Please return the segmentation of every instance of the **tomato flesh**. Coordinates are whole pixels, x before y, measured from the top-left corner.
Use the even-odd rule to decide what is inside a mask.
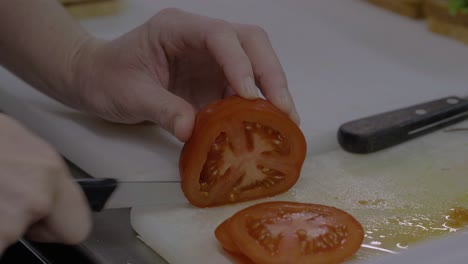
[[[364,238],[364,232],[360,223],[347,213],[339,209],[322,205],[288,202],[268,202],[249,207],[238,212],[218,227],[216,236],[226,250],[242,254],[255,263],[338,263],[353,255],[360,247]]]
[[[300,129],[284,114],[267,101],[262,99],[248,100],[234,96],[209,105],[201,110],[197,115],[193,132],[191,137],[182,150],[180,161],[180,170],[182,178],[182,188],[186,197],[194,206],[205,207],[214,206],[256,199],[275,195],[287,191],[295,184],[299,176],[306,153],[306,143],[305,138]]]

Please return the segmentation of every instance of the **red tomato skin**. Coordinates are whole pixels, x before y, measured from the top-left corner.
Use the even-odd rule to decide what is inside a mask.
[[[182,180],[182,189],[186,197],[191,204],[197,207],[208,207],[219,206],[231,203],[235,203],[274,196],[289,190],[298,180],[307,151],[307,144],[304,136],[301,130],[287,115],[275,107],[269,102],[263,99],[249,100],[235,96],[231,97],[218,101],[206,106],[197,114],[192,135],[189,140],[185,143],[180,156],[179,163],[179,170]],[[288,172],[288,177],[284,184],[267,194],[261,193],[248,193],[233,202],[227,201],[216,201],[216,199],[210,201],[200,192],[199,178],[206,156],[212,143],[222,130],[223,125],[237,121],[240,122],[246,120],[255,122],[260,120],[268,125],[274,126],[274,128],[285,134],[289,141],[293,150],[288,158],[294,161]]]
[[[349,214],[337,208],[322,205],[283,201],[276,201],[274,202],[265,202],[251,206],[239,211],[230,218],[227,232],[230,234],[230,239],[236,244],[239,251],[255,263],[260,264],[297,264],[316,263],[320,264],[337,263],[341,263],[353,255],[359,250],[364,238],[364,231],[362,225],[353,217]],[[246,230],[245,221],[248,217],[255,216],[263,216],[267,214],[275,215],[279,209],[286,210],[288,206],[293,207],[315,208],[333,216],[329,221],[333,224],[345,224],[349,227],[348,231],[349,235],[346,239],[345,244],[333,250],[324,250],[314,255],[313,258],[306,258],[297,254],[299,249],[297,248],[290,248],[285,252],[281,252],[275,255],[270,255],[258,244],[256,240],[249,236]]]

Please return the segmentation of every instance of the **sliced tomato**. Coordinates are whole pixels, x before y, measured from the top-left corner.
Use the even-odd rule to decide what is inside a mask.
[[[361,224],[351,215],[339,209],[322,205],[291,202],[266,202],[249,207],[238,212],[230,218],[226,225],[219,230],[227,233],[224,237],[230,237],[230,241],[226,240],[223,242],[228,244],[230,249],[234,249],[255,263],[281,264],[292,263],[296,264],[307,263],[339,263],[351,256],[358,251],[364,238],[364,232]],[[236,247],[229,245],[233,241]]]
[[[299,127],[286,115],[267,101],[262,99],[251,100],[243,99],[237,96],[233,96],[208,105],[197,114],[191,138],[184,145],[180,158],[180,171],[182,178],[182,188],[185,195],[191,204],[200,207],[209,207],[273,196],[288,190],[297,182],[306,154],[306,143],[305,138]]]
[[[239,249],[232,239],[230,234],[229,231],[229,227],[231,219],[232,218],[228,218],[216,228],[215,233],[215,235],[218,240],[221,244],[222,247],[224,251],[228,254],[235,264],[254,264],[251,260],[241,253]]]
[[[228,218],[216,228],[215,233],[215,235],[218,240],[221,244],[223,248],[227,251],[231,253],[240,253],[239,249],[232,239],[229,232],[229,226],[231,218]]]

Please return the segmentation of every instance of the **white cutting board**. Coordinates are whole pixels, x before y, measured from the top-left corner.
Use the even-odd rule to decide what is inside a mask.
[[[201,209],[186,205],[146,208],[133,208],[131,218],[133,227],[143,240],[171,264],[198,263],[231,263],[223,252],[214,236],[214,230],[223,221],[239,210],[249,205],[269,200],[283,200],[323,204],[338,207],[354,215],[362,224],[366,232],[365,245],[382,249],[362,248],[354,260],[360,262],[379,255],[387,254],[383,250],[399,250],[397,243],[402,247],[415,245],[410,242],[449,234],[451,230],[444,227],[445,217],[453,207],[460,206],[468,209],[468,130],[456,132],[447,132],[441,131],[399,146],[369,155],[355,155],[339,150],[333,151],[319,155],[309,155],[303,168],[300,180],[288,193],[273,198],[209,209]],[[468,121],[454,127],[468,129]]]
[[[95,34],[105,38],[114,37],[142,23],[162,8],[173,6],[194,12],[239,22],[259,24],[266,29],[285,69],[291,90],[302,118],[302,128],[308,141],[310,154],[317,154],[337,147],[335,136],[338,125],[352,119],[453,94],[465,95],[468,91],[468,47],[446,38],[428,33],[424,24],[391,14],[360,1],[320,0],[315,1],[219,0],[160,0],[156,1],[128,0],[123,2],[123,11],[113,16],[82,20],[82,25]],[[93,176],[140,180],[179,181],[177,163],[181,144],[156,127],[112,125],[68,109],[39,93],[0,68],[0,109],[17,118],[49,141],[64,155]]]

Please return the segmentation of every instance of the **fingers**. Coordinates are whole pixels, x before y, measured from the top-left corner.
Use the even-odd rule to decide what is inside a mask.
[[[89,210],[80,189],[74,184],[62,159],[49,144],[28,131],[24,127],[10,119],[0,116],[0,169],[0,252],[13,243],[24,236],[29,228],[37,223],[44,223],[50,231],[47,238],[48,241],[63,243],[74,243],[79,242],[87,236],[91,224],[89,216]],[[44,237],[48,235],[37,230],[33,232],[37,238]]]
[[[68,244],[76,244],[82,242],[88,235],[91,229],[91,217],[89,208],[84,195],[76,183],[72,180],[71,176],[63,174],[57,177],[57,192],[50,213],[29,229],[27,234],[28,238],[44,242],[56,242]],[[64,173],[62,171],[58,173]]]
[[[157,37],[165,49],[167,53],[182,55],[188,49],[207,49],[211,54],[222,69],[233,90],[239,95],[245,98],[252,99],[259,97],[258,90],[255,84],[255,80],[251,63],[247,55],[239,42],[236,30],[230,23],[223,21],[185,12],[172,8],[161,11],[155,18],[156,23],[155,28],[160,27],[160,25],[169,26],[163,30],[172,34],[159,34]]]
[[[246,53],[249,57],[252,65],[255,77],[265,97],[281,110],[286,113],[289,114],[290,118],[298,124],[300,123],[300,119],[289,91],[288,88],[286,76],[276,55],[266,32],[260,27],[248,25],[237,25],[236,27],[240,41]]]
[[[3,184],[8,185],[9,190],[3,189],[1,193],[0,212],[0,219],[3,224],[0,227],[0,254],[7,247],[24,236],[31,239],[44,242],[53,242],[71,244],[75,244],[84,240],[90,231],[91,225],[89,209],[80,190],[74,184],[63,168],[44,164],[36,164],[28,168],[27,161],[20,168],[18,165],[2,166],[9,175],[13,175],[14,179],[4,179]]]
[[[210,33],[205,36],[207,48],[212,54],[217,62],[222,68],[225,75],[233,90],[239,95],[248,99],[254,99],[259,97],[258,93],[258,89],[255,83],[255,79],[251,63],[249,58],[242,47],[235,31],[228,23],[221,23]]]
[[[154,87],[147,87],[147,95],[141,104],[142,114],[146,119],[154,122],[173,134],[178,139],[183,142],[187,141],[191,135],[195,120],[195,110],[193,106],[183,99],[162,88],[158,89],[154,89]]]
[[[266,98],[281,110],[290,116],[292,120],[299,124],[300,120],[287,86],[287,81],[282,68],[265,31],[259,27],[246,25],[234,25],[225,21],[188,13],[175,9],[166,9],[159,14],[156,19],[159,25],[170,25],[166,30],[172,34],[158,34],[166,53],[178,56],[184,55],[183,51],[194,49],[207,49],[221,67],[232,90],[237,94],[245,98],[249,99],[258,98],[258,83]]]

